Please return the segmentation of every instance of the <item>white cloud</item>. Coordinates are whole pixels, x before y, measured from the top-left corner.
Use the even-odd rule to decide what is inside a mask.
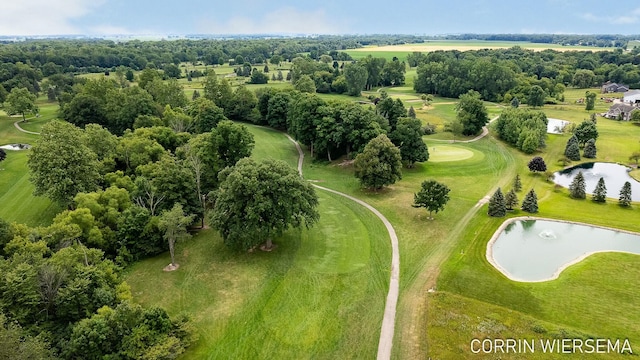
[[[0,3],[0,35],[45,35],[68,34],[77,34],[82,33],[82,29],[78,28],[72,24],[72,20],[84,16],[105,2],[105,0],[2,0]]]
[[[266,13],[261,19],[253,19],[241,16],[232,17],[228,21],[220,23],[207,20],[201,21],[200,30],[205,33],[222,34],[263,34],[267,33],[274,34],[330,34],[341,33],[345,31],[346,27],[344,23],[334,17],[329,18],[323,9],[305,12],[291,7],[284,7],[271,12]]]
[[[597,16],[591,13],[582,14],[582,18],[589,21],[594,22],[603,22],[613,24],[623,25],[634,24],[640,22],[640,8],[638,8],[627,11],[620,15],[610,16]]]

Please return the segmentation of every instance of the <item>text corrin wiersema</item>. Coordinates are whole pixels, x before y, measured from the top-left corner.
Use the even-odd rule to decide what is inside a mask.
[[[569,354],[605,354],[609,353],[628,354],[633,354],[632,348],[628,339],[603,339],[600,338],[596,339],[483,339],[485,340],[475,339],[471,340],[470,345],[470,351],[475,354],[502,353],[522,354],[527,353],[546,353]]]

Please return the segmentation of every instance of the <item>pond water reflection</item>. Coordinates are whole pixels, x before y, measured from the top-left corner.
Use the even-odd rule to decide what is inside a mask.
[[[535,282],[551,280],[557,278],[562,270],[594,253],[601,252],[626,252],[640,255],[640,234],[636,234],[596,227],[588,225],[547,220],[524,220],[510,219],[496,234],[487,246],[487,258],[495,267],[512,280],[527,282]]]
[[[554,182],[564,187],[568,188],[572,181],[579,171],[582,171],[585,179],[587,193],[591,194],[595,188],[600,177],[604,178],[605,183],[607,190],[607,197],[611,198],[618,199],[620,191],[626,181],[631,182],[632,196],[632,201],[640,201],[640,183],[633,178],[628,174],[629,168],[615,163],[609,163],[594,162],[586,163],[555,173]]]

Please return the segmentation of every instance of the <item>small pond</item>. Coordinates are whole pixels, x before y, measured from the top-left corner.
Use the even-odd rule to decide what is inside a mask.
[[[603,177],[606,185],[608,198],[618,199],[620,191],[626,181],[631,182],[632,196],[632,201],[640,201],[640,183],[628,175],[629,168],[615,163],[603,163],[597,162],[595,163],[586,163],[557,172],[555,174],[554,182],[564,187],[568,188],[572,181],[579,171],[582,171],[586,184],[586,189],[587,193],[591,194],[595,188],[600,177]]]
[[[562,134],[562,131],[565,126],[569,124],[569,121],[562,120],[553,118],[548,118],[547,131],[547,133],[556,134]]]
[[[1,149],[10,150],[15,150],[13,151],[22,150],[26,150],[31,148],[31,145],[27,144],[11,144],[7,145],[4,145],[0,146]]]
[[[599,252],[626,252],[640,255],[640,234],[635,234],[592,226],[588,225],[547,220],[534,220],[512,219],[506,221],[496,233],[487,246],[487,259],[500,271],[512,280],[527,282],[537,282],[555,279],[565,268],[582,260],[591,254]]]

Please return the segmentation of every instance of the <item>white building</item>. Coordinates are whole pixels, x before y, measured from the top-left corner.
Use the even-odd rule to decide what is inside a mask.
[[[629,103],[633,104],[640,103],[640,90],[631,90],[624,93],[624,97],[623,100],[625,103]]]

